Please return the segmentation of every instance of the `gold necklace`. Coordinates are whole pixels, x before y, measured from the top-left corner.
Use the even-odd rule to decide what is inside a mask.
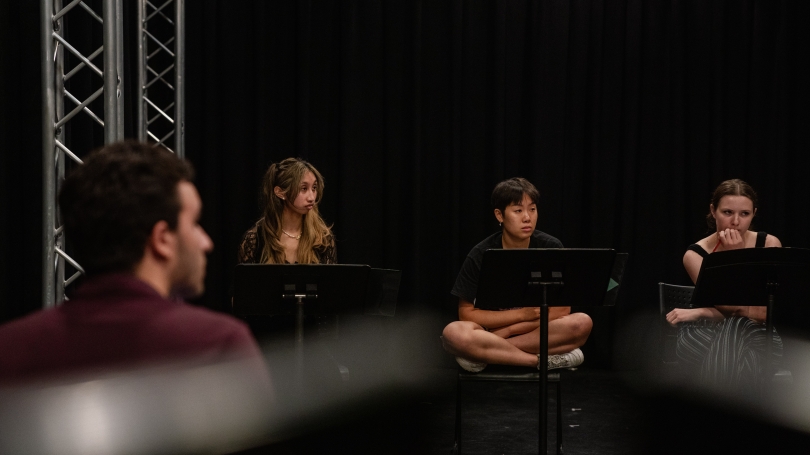
[[[296,240],[300,240],[301,236],[301,232],[297,235],[293,235],[287,232],[283,229],[281,229],[284,234],[291,238],[292,238]]]

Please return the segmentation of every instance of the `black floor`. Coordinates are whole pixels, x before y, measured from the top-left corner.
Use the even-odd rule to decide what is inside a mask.
[[[618,454],[641,453],[638,443],[641,415],[636,399],[624,384],[619,372],[582,368],[576,371],[561,371],[563,424],[563,440],[565,453],[588,454]],[[473,382],[463,384],[462,393],[463,407],[462,421],[463,454],[518,454],[538,452],[539,389],[536,383]],[[424,453],[446,454],[452,446],[455,410],[455,397],[439,399],[432,405],[423,407],[425,418],[436,422],[434,429],[424,431]],[[554,386],[550,384],[548,410],[548,453],[555,453],[556,441],[556,396]]]
[[[452,368],[437,368],[425,373],[427,386],[414,387],[403,393],[394,391],[382,392],[372,399],[333,414],[310,432],[249,453],[286,453],[443,454],[450,454],[454,441],[456,385],[456,370]],[[644,418],[640,401],[631,391],[626,381],[628,373],[596,369],[581,368],[576,371],[562,371],[563,435],[565,454],[625,454],[644,453],[641,441]],[[536,383],[475,383],[464,383],[462,398],[465,404],[463,426],[463,454],[515,454],[538,453],[538,388]],[[553,384],[549,389],[549,454],[555,453],[555,395]]]

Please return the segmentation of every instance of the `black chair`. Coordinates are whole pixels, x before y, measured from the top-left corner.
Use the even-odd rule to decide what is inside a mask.
[[[455,427],[455,440],[452,453],[461,455],[462,445],[462,383],[467,382],[477,382],[481,381],[492,382],[538,382],[540,378],[540,372],[529,368],[498,365],[488,365],[486,370],[478,373],[471,373],[459,368],[457,379],[457,387]],[[556,384],[556,454],[563,454],[562,414],[560,370],[548,372],[547,382]],[[544,448],[540,448],[540,453],[544,453]]]
[[[663,283],[659,282],[659,313],[661,324],[661,346],[662,350],[661,354],[662,362],[667,365],[677,365],[678,362],[676,354],[677,334],[678,329],[670,325],[665,318],[668,313],[676,308],[688,309],[692,307],[691,302],[694,286],[682,286]]]

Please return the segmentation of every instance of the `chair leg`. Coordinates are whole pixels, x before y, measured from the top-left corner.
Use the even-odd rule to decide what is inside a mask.
[[[557,405],[557,455],[563,455],[563,427],[562,414],[561,391],[561,385],[562,383],[561,380],[556,383]]]
[[[450,453],[458,455],[461,453],[461,383],[462,381],[457,378],[457,390],[456,403],[455,426],[455,438],[453,447]]]

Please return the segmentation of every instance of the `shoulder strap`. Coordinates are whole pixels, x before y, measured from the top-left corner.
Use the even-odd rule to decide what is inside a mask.
[[[692,244],[687,247],[687,250],[689,250],[693,251],[697,253],[702,257],[705,258],[707,257],[709,253],[703,248],[700,245],[696,244]]]
[[[763,231],[758,231],[757,234],[756,242],[755,247],[758,248],[762,248],[765,246],[765,242],[767,237],[767,233]]]

